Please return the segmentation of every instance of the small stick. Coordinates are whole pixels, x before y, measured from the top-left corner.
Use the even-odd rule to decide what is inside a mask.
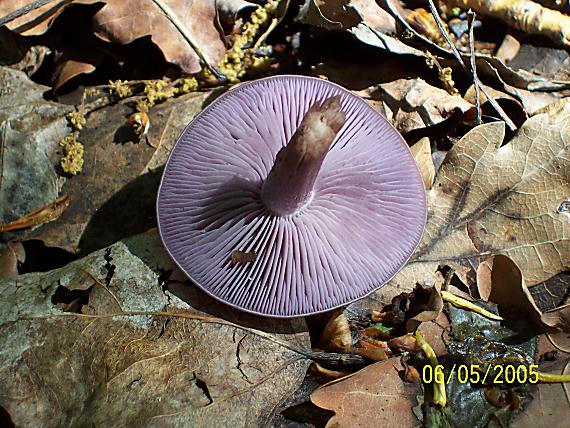
[[[467,11],[468,19],[468,25],[469,30],[468,34],[470,53],[470,62],[471,70],[473,77],[475,97],[476,115],[476,124],[480,125],[482,121],[481,118],[481,109],[479,97],[480,90],[479,85],[479,80],[477,74],[476,67],[476,63],[474,43],[474,36],[473,32],[475,17],[475,13],[471,10]]]
[[[0,27],[28,13],[34,10],[38,9],[54,0],[37,0],[1,18],[0,19]],[[60,2],[64,3],[65,1]]]
[[[463,68],[467,73],[471,74],[469,69],[463,60],[461,55],[455,46],[449,34],[445,28],[442,20],[434,4],[433,0],[428,0],[431,12],[441,33],[449,46],[452,53]],[[516,126],[496,101],[487,90],[485,86],[479,81],[481,90],[491,104],[499,114],[502,120],[508,125],[511,130],[515,131]],[[478,79],[475,74],[474,79]]]
[[[220,82],[224,82],[227,77],[217,70],[214,66],[209,63],[203,54],[192,40],[192,36],[187,28],[172,9],[162,0],[152,0],[162,11],[165,15],[178,30],[196,53],[202,63]]]

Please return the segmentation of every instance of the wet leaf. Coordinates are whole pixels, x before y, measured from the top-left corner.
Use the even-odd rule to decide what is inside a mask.
[[[404,370],[398,358],[394,358],[373,364],[347,378],[327,384],[313,392],[311,396],[311,401],[318,406],[336,412],[334,416],[328,421],[326,427],[344,427],[397,426],[402,428],[419,426],[419,422],[412,412],[412,408],[415,403],[415,397],[419,389],[419,385],[403,381],[399,376],[399,372]]]
[[[537,341],[525,321],[518,322],[516,331],[506,328],[497,321],[491,320],[473,312],[450,307],[451,333],[448,344],[451,359],[444,363],[447,395],[447,413],[452,426],[486,427],[507,426],[516,408],[517,399],[511,400],[512,405],[499,409],[485,398],[485,388],[479,387],[475,388],[471,383],[459,380],[459,369],[461,365],[468,367],[478,365],[480,369],[480,387],[483,379],[489,387],[493,387],[498,372],[491,369],[485,378],[486,368],[490,363],[493,368],[497,365],[514,366],[532,364],[537,345]],[[504,383],[503,387],[512,387],[511,394],[527,395],[528,385],[520,386]],[[489,303],[477,302],[491,312],[497,307]],[[453,376],[450,374],[454,363],[456,368]]]
[[[301,383],[309,362],[293,349],[307,349],[308,337],[302,321],[277,321],[257,318],[224,308],[186,283],[187,293],[182,300],[170,291],[163,291],[159,284],[159,274],[165,269],[174,269],[161,245],[157,232],[153,231],[118,243],[52,272],[25,274],[14,280],[0,280],[1,307],[0,312],[0,375],[4,381],[0,402],[17,426],[39,426],[52,427],[66,425],[91,426],[173,425],[182,426],[264,426],[283,400]],[[223,318],[217,318],[216,313],[224,313]]]

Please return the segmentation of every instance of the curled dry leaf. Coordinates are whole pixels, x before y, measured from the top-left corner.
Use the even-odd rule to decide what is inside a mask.
[[[415,404],[415,398],[419,391],[419,385],[403,381],[400,377],[399,372],[404,370],[400,363],[399,358],[392,358],[366,367],[350,377],[324,385],[311,394],[311,401],[316,405],[325,409],[334,411],[335,415],[327,423],[326,427],[360,427],[367,428],[372,426],[383,427],[389,427],[396,426],[401,428],[414,427],[421,425],[412,412],[412,408]]]
[[[306,0],[300,9],[297,19],[306,24],[331,30],[344,30],[349,32],[362,42],[375,47],[395,53],[422,56],[421,52],[403,43],[390,35],[396,33],[396,25],[393,17],[373,0],[328,0],[322,1]]]
[[[493,256],[492,264],[491,279],[491,291],[489,300],[497,304],[502,308],[513,309],[527,317],[543,330],[551,333],[558,332],[570,333],[570,304],[564,305],[560,307],[544,312],[539,309],[525,283],[523,274],[518,266],[509,257],[502,255]]]
[[[415,295],[418,300],[414,299],[412,306],[416,311],[419,310],[421,311],[406,321],[406,330],[409,332],[415,332],[421,323],[435,320],[440,314],[443,308],[443,301],[439,290],[435,287],[431,287],[425,291],[422,287],[417,285]]]
[[[413,79],[401,79],[365,90],[361,95],[374,101],[381,101],[387,117],[401,133],[406,133],[415,129],[431,126],[442,122],[450,117],[459,120],[472,109],[473,105],[458,96],[451,95],[445,90],[431,86],[420,78]]]
[[[423,180],[426,190],[430,189],[433,183],[435,176],[435,168],[432,156],[430,143],[428,138],[424,137],[412,146],[411,150]]]
[[[295,349],[308,350],[308,334],[302,320],[282,321],[253,319],[224,307],[201,294],[181,299],[160,287],[161,272],[174,269],[161,245],[158,233],[154,230],[93,253],[58,270],[20,275],[17,280],[0,280],[0,377],[3,381],[0,403],[16,426],[54,427],[67,425],[90,426],[266,426],[278,406],[302,382],[308,363]],[[211,315],[216,309],[225,319]],[[201,311],[207,301],[208,313]],[[186,284],[185,289],[193,290],[192,285]]]
[[[60,14],[64,7],[71,3],[73,0],[54,0],[38,8],[30,11],[11,21],[6,24],[7,28],[13,31],[26,36],[41,35],[46,32],[56,17]],[[29,0],[13,0],[0,2],[0,17],[6,16],[17,11],[31,3]]]
[[[325,327],[321,336],[318,347],[326,351],[333,352],[350,353],[352,348],[352,336],[348,319],[342,312],[337,310],[332,315]]]

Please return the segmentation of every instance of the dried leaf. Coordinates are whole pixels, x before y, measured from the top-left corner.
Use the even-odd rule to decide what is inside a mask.
[[[476,269],[481,257],[502,253],[508,255],[520,266],[530,286],[550,277],[567,268],[570,262],[570,248],[567,238],[570,226],[557,211],[560,204],[570,192],[570,164],[566,161],[568,148],[567,141],[570,124],[570,114],[564,111],[560,114],[534,116],[525,123],[510,142],[500,148],[504,133],[504,125],[500,123],[482,125],[472,130],[458,142],[448,154],[429,194],[429,218],[424,238],[411,263],[445,263],[454,266]]]
[[[320,338],[318,347],[326,351],[333,352],[342,352],[347,353],[351,352],[352,346],[352,337],[349,322],[345,315],[339,311],[335,311],[327,323]]]
[[[479,126],[467,133],[448,153],[428,194],[428,219],[425,232],[418,249],[406,266],[386,285],[370,296],[350,305],[346,310],[358,314],[378,310],[400,292],[409,292],[416,283],[427,285],[442,283],[443,279],[438,270],[439,266],[451,265],[462,280],[472,283],[479,264],[490,256],[504,254],[512,258],[522,270],[525,280],[529,286],[539,283],[570,267],[570,246],[568,240],[570,225],[564,214],[557,212],[561,204],[570,193],[570,164],[568,160],[568,134],[570,127],[570,101],[551,109],[552,113],[532,116],[518,131],[510,142],[500,147],[505,133],[504,123],[492,123]]]
[[[95,71],[96,67],[92,64],[71,59],[68,59],[58,63],[55,73],[55,78],[53,82],[53,92],[57,91],[60,87],[68,81],[77,76],[83,74],[89,74]]]
[[[489,300],[497,304],[503,308],[516,310],[519,314],[523,314],[544,331],[553,332],[561,331],[566,333],[570,333],[570,304],[564,305],[554,309],[544,312],[539,309],[525,283],[524,277],[519,267],[509,258],[503,255],[498,255],[493,258],[491,278],[492,278],[492,288]]]
[[[400,79],[389,83],[378,85],[361,94],[373,100],[380,101],[386,106],[387,117],[402,134],[420,128],[437,124],[453,116],[457,120],[461,120],[462,116],[471,110],[473,106],[459,96],[450,95],[447,91],[430,85],[420,78],[413,79]]]
[[[485,301],[488,301],[492,290],[492,278],[493,258],[490,258],[480,263],[477,270],[476,279],[477,289],[479,293],[480,298]]]
[[[399,377],[398,370],[403,370],[397,357],[388,360],[373,364],[361,370],[352,376],[323,386],[312,393],[311,400],[314,404],[322,408],[334,411],[335,415],[327,423],[326,427],[369,427],[373,426],[384,427],[396,426],[403,428],[421,425],[411,410],[420,387],[416,384],[405,382]]]
[[[426,190],[429,190],[432,186],[435,175],[435,168],[431,152],[431,148],[429,138],[424,137],[410,148],[415,159],[424,183]]]
[[[53,221],[60,217],[62,213],[66,210],[69,205],[70,199],[68,196],[62,196],[55,200],[32,212],[25,215],[14,221],[0,226],[0,232],[4,232],[29,228],[31,228],[41,224]]]
[[[35,210],[56,198],[58,193],[56,174],[46,154],[42,148],[35,145],[33,141],[25,135],[12,129],[9,121],[0,123],[0,223],[5,225],[0,232],[18,229],[9,226],[10,223],[28,213]]]
[[[566,383],[551,383],[549,384],[538,384],[538,390],[534,394],[534,398],[522,411],[517,414],[512,422],[512,427],[523,428],[550,427],[561,427],[567,425],[564,421],[570,412],[570,386]],[[556,362],[540,366],[540,371],[547,371],[551,373],[566,374],[570,374],[570,365],[568,360],[561,359]]]
[[[93,22],[95,34],[104,40],[122,44],[127,44],[140,37],[151,36],[152,41],[161,49],[167,61],[178,65],[185,73],[198,73],[201,69],[199,57],[179,31],[170,21],[152,0],[125,0],[121,1],[107,1],[105,6],[94,15]],[[194,0],[190,2],[183,0],[170,0],[166,2],[186,26],[193,38],[193,42],[201,51],[210,64],[217,64],[226,52],[223,36],[217,25],[216,3],[209,0]],[[80,0],[84,3],[91,3],[99,0]]]
[[[22,275],[16,280],[0,280],[0,349],[0,377],[4,380],[0,404],[9,413],[15,425],[52,427],[68,425],[89,426],[265,426],[281,402],[301,383],[309,362],[292,349],[307,349],[308,335],[301,320],[291,321],[261,320],[224,307],[201,293],[182,300],[159,286],[160,273],[173,267],[161,245],[159,235],[155,230],[113,245],[55,271]],[[208,301],[208,313],[198,310]],[[224,313],[224,319],[212,314],[216,310]],[[197,290],[187,282],[184,288]],[[75,311],[64,313],[60,307]]]
[[[344,30],[350,32],[360,41],[367,44],[394,53],[407,54],[422,56],[421,52],[403,43],[390,35],[397,33],[394,18],[374,1],[368,0],[328,0],[324,1],[306,0],[304,4],[300,9],[297,19],[306,24],[331,30]]]
[[[93,16],[93,30],[98,37],[106,41],[122,44],[127,44],[142,37],[150,36],[152,41],[161,49],[167,61],[177,65],[186,73],[198,73],[201,69],[199,57],[179,31],[152,0],[124,0],[122,1],[106,1],[104,6]],[[217,64],[225,53],[224,37],[218,26],[217,19],[216,2],[208,0],[166,0],[166,2],[188,29],[195,43],[210,64]],[[50,3],[8,24],[10,29],[26,35],[43,34],[49,27],[53,20],[70,1],[64,0]],[[4,2],[0,8],[1,17],[29,3],[23,0],[12,2]],[[77,0],[73,3],[90,4],[101,2],[98,0]],[[58,80],[64,83],[63,77]]]
[[[18,268],[18,263],[23,263],[25,260],[25,251],[21,242],[9,242],[5,243],[0,243],[0,279],[11,279],[15,278],[19,275]]]
[[[28,36],[41,35],[45,33],[51,25],[55,19],[72,0],[54,0],[34,10],[28,12],[6,24],[9,29],[17,33]],[[0,2],[0,17],[6,16],[30,4],[30,0],[12,0]]]

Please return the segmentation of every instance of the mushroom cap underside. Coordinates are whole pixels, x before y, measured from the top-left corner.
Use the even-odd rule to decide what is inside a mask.
[[[426,199],[422,179],[407,144],[390,123],[360,98],[336,84],[310,77],[296,76],[277,76],[245,83],[231,90],[212,103],[187,126],[175,146],[166,165],[158,195],[157,212],[160,233],[167,251],[189,278],[210,295],[241,310],[273,317],[292,317],[327,311],[366,296],[391,279],[405,264],[420,242],[426,220]],[[341,95],[341,108],[347,119],[328,152],[316,180],[311,201],[297,214],[284,217],[275,216],[266,210],[260,198],[261,187],[273,165],[277,152],[285,146],[298,127],[305,113],[314,103],[335,95]],[[247,261],[236,261],[232,254],[248,254]]]

